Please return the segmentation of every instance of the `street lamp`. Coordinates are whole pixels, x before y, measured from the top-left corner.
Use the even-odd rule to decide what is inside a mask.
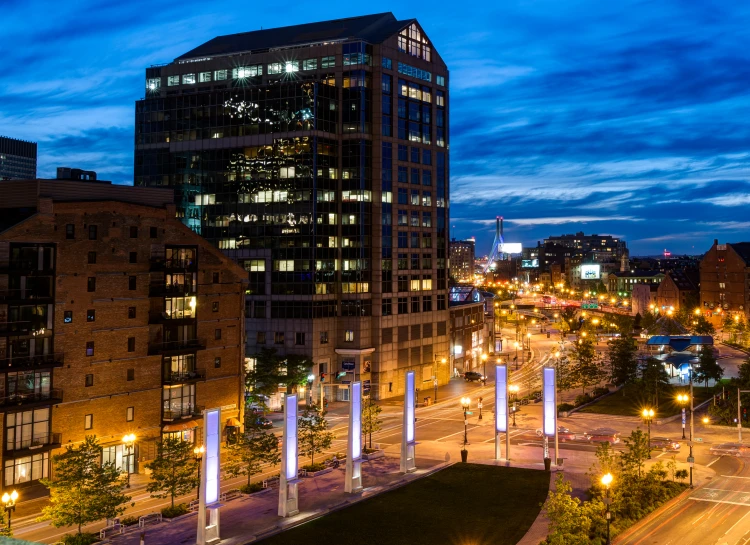
[[[517,399],[517,394],[519,390],[519,385],[510,385],[508,388],[513,397],[513,405],[512,409],[513,417],[513,424],[512,422],[513,427],[516,427],[516,419],[517,403],[516,405]]]
[[[516,372],[518,369],[518,360],[517,355],[518,357],[518,350],[519,344],[516,340],[514,343],[515,350],[515,354]]]
[[[650,433],[651,423],[655,413],[653,409],[643,409],[642,415],[647,424],[648,428],[648,444],[649,458],[651,458],[651,452]]]
[[[127,458],[127,464],[125,469],[127,476],[127,481],[126,488],[130,488],[131,459],[132,449],[134,449],[134,445],[136,440],[136,435],[132,434],[126,434],[122,439],[122,441],[126,450]]]
[[[527,347],[530,352],[530,346],[532,333],[531,335],[530,331],[528,334],[527,332]]]
[[[482,353],[481,358],[483,365],[483,383],[486,387],[486,379],[487,375],[486,370],[486,362],[488,358],[488,356],[486,353]]]
[[[686,439],[685,435],[686,421],[686,405],[690,399],[689,395],[681,393],[677,395],[677,399],[678,403],[682,406],[682,439],[684,440]]]
[[[193,451],[195,459],[198,465],[198,480],[197,495],[197,499],[200,499],[201,475],[201,465],[203,456],[205,449],[203,445],[195,447]]]
[[[434,402],[437,402],[438,396],[438,379],[437,364],[436,366],[435,372],[433,377],[434,395]],[[446,358],[442,357],[440,361],[441,364],[445,364],[447,362]],[[437,363],[437,354],[435,357],[435,362]]]
[[[468,438],[467,434],[468,428],[468,422],[467,418],[468,410],[470,406],[470,397],[462,397],[460,402],[463,410],[464,420],[464,437],[463,448],[464,452],[468,443]]]
[[[606,495],[604,503],[605,503],[606,507],[605,517],[607,521],[607,537],[606,544],[609,545],[610,543],[610,526],[611,520],[610,501],[610,485],[613,481],[613,477],[610,472],[606,474],[601,477],[601,482],[606,488]]]
[[[14,489],[10,494],[6,493],[3,494],[1,499],[4,505],[4,509],[8,515],[8,529],[10,532],[11,526],[11,512],[15,511],[15,507],[17,500],[19,496],[18,492]]]

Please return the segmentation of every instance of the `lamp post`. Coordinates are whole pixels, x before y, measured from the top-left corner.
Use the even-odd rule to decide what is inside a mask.
[[[195,459],[198,465],[198,482],[197,495],[197,499],[200,499],[201,475],[201,465],[203,456],[205,449],[203,445],[195,447],[193,451]]]
[[[467,434],[468,428],[468,422],[467,418],[468,410],[470,406],[470,397],[462,397],[460,402],[463,410],[464,420],[464,434],[463,449],[465,452],[465,448],[468,443],[468,438]]]
[[[682,419],[682,439],[684,440],[686,439],[685,435],[686,421],[686,408],[685,404],[689,401],[689,396],[686,394],[677,394],[677,402],[681,405]]]
[[[648,428],[648,444],[649,458],[651,458],[651,453],[650,432],[651,424],[653,417],[655,413],[654,413],[653,409],[643,409],[642,415],[647,424]]]
[[[610,501],[610,485],[613,481],[613,477],[610,473],[604,474],[601,479],[602,484],[606,487],[606,496],[604,501],[606,508],[605,517],[607,521],[607,535],[606,544],[610,545],[610,526],[611,520]]]
[[[483,405],[483,398],[481,397],[479,397],[478,405],[479,413],[478,419],[481,420],[483,419],[482,413]]]
[[[531,338],[532,334],[530,333],[531,332],[527,333],[527,348],[530,352]]]
[[[515,351],[515,356],[516,372],[518,369],[518,360],[517,355],[518,357],[518,350],[519,344],[516,340],[514,343]]]
[[[8,515],[8,529],[10,532],[11,526],[11,512],[15,511],[15,507],[17,500],[19,496],[18,492],[14,489],[10,494],[6,493],[3,494],[1,499],[3,503],[5,511]]]
[[[483,365],[483,377],[482,382],[483,380],[483,385],[486,386],[486,376],[487,378],[486,369],[486,364],[488,357],[487,353],[482,353],[481,358]]]
[[[127,476],[127,481],[126,488],[130,488],[131,458],[132,450],[134,447],[136,439],[136,435],[132,434],[126,434],[122,439],[127,455],[127,465],[125,469]]]
[[[437,356],[436,354],[434,359],[435,363],[435,370],[433,378],[434,394],[434,401],[437,402],[438,394],[438,378]],[[440,361],[441,364],[445,364],[447,360],[443,357]]]
[[[510,385],[509,388],[510,393],[513,395],[513,405],[512,409],[513,417],[513,421],[512,423],[513,427],[516,427],[516,413],[517,407],[516,403],[517,399],[517,394],[519,390],[519,385]]]

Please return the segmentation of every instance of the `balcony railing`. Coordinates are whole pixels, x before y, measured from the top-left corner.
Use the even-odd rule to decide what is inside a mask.
[[[205,406],[191,405],[185,405],[175,409],[164,409],[163,420],[166,421],[171,421],[193,417],[201,416]]]
[[[168,259],[163,255],[152,255],[150,259],[150,267],[151,271],[172,270],[197,270],[197,259]]]
[[[16,405],[24,405],[40,403],[52,404],[62,402],[62,389],[51,389],[44,391],[20,392],[8,395],[0,398],[0,406],[6,407]]]
[[[15,288],[5,288],[0,290],[0,301],[15,300],[35,300],[52,299],[52,293],[46,290],[39,290]]]
[[[155,342],[149,343],[149,355],[159,354],[163,353],[205,349],[206,343],[205,339],[185,339],[185,340],[162,342]]]
[[[15,321],[13,322],[4,322],[0,323],[0,335],[43,335],[46,329],[39,321],[35,322],[27,321]],[[45,324],[48,322],[45,316],[41,321]],[[51,335],[51,330],[49,332]]]
[[[24,369],[46,367],[58,367],[63,365],[64,361],[64,353],[51,354],[28,356],[17,356],[0,358],[0,369]]]
[[[175,284],[153,283],[149,285],[149,297],[176,296],[176,297],[185,296],[195,295],[196,291],[192,285],[188,284]]]
[[[48,433],[44,434],[34,435],[33,437],[24,439],[18,439],[14,441],[6,441],[6,451],[15,451],[27,449],[34,449],[41,448],[45,446],[60,445],[61,441],[61,433]]]
[[[26,275],[28,274],[37,275],[49,275],[53,273],[53,269],[49,263],[43,265],[42,269],[39,268],[39,260],[13,260],[8,262],[0,263],[0,274],[5,273],[15,273],[20,272]]]
[[[171,315],[163,311],[149,311],[149,324],[156,324],[166,322],[170,322],[176,320],[194,320],[196,317],[194,311],[192,310],[187,312],[183,311],[174,311]]]
[[[193,381],[204,380],[206,376],[206,369],[196,369],[189,371],[177,371],[165,370],[164,377],[164,384],[173,384],[184,383]]]

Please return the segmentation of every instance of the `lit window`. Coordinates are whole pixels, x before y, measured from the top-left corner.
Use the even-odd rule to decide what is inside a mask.
[[[268,74],[278,74],[282,73],[283,69],[284,68],[282,63],[269,63],[268,66]]]
[[[383,68],[390,70],[392,69],[392,61],[390,58],[386,57],[382,57],[382,59],[381,63]]]
[[[237,67],[232,70],[232,79],[241,79],[260,76],[263,74],[263,65],[252,65],[254,66]]]
[[[294,271],[294,260],[274,260],[274,271],[285,272],[289,272]]]
[[[178,75],[176,76],[168,76],[168,86],[174,86],[179,85],[180,81],[180,76]]]
[[[287,61],[285,64],[284,68],[286,73],[291,73],[299,71],[299,62],[297,61]]]
[[[436,76],[436,81],[437,85],[444,86],[445,86],[445,77],[443,76],[438,76],[440,75]]]
[[[265,260],[261,259],[254,259],[245,261],[244,269],[251,272],[260,272],[265,271]]]
[[[203,72],[199,73],[199,82],[203,83],[210,82],[212,81],[211,74],[211,72]]]
[[[335,56],[330,56],[326,57],[321,58],[321,67],[324,68],[331,68],[335,67]]]
[[[417,277],[417,279],[414,279],[410,280],[410,291],[419,291],[420,289],[420,281]]]
[[[182,83],[185,84],[195,84],[196,82],[196,78],[195,74],[184,74],[182,77]]]
[[[345,341],[348,342],[353,342],[354,340],[354,331],[352,330],[346,330],[345,333]]]
[[[147,89],[151,91],[154,91],[159,89],[161,85],[161,78],[148,78],[147,81]]]
[[[224,69],[225,70],[218,70],[214,71],[214,80],[218,81],[221,80],[226,80],[228,76],[228,70]]]
[[[305,70],[316,70],[318,65],[317,61],[317,57],[313,59],[307,59],[303,60],[303,64],[302,69]]]

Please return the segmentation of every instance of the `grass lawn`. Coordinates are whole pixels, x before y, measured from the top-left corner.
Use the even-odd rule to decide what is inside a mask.
[[[515,545],[523,536],[536,518],[547,495],[549,484],[549,473],[537,470],[459,463],[400,488],[378,495],[336,512],[263,540],[263,545],[298,545],[302,543],[324,543],[328,545],[413,545],[417,544],[494,545]]]
[[[614,394],[607,396],[579,411],[583,413],[594,413],[627,416],[639,416],[643,408],[650,405],[638,386],[629,385]],[[658,417],[662,418],[675,415],[681,412],[681,407],[674,399],[678,393],[689,392],[688,387],[675,387],[671,393],[665,393],[659,404]],[[694,401],[695,406],[711,398],[713,388],[698,387],[694,385],[693,389]]]

